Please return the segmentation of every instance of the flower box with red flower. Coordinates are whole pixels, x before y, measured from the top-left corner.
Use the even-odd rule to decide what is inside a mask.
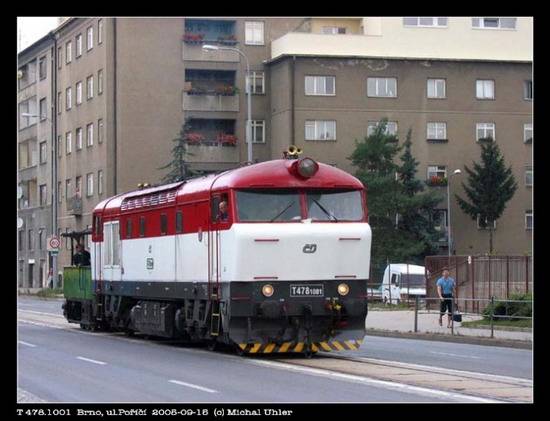
[[[186,142],[190,144],[197,144],[201,142],[205,139],[204,135],[203,135],[199,133],[191,132],[193,133],[188,133],[185,138]]]
[[[204,34],[198,34],[186,32],[183,37],[184,42],[189,43],[198,43],[202,42],[204,38]]]
[[[431,176],[427,181],[427,184],[430,186],[446,186],[447,184],[447,178],[442,176],[438,176],[434,175],[435,176]]]
[[[222,133],[220,133],[217,138],[217,141],[221,143],[223,147],[224,146],[235,146],[237,141],[237,137],[234,135]]]

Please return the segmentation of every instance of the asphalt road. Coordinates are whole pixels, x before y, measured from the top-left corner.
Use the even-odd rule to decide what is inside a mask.
[[[18,387],[44,400],[52,402],[327,402],[435,402],[457,401],[449,397],[426,394],[416,390],[405,389],[399,390],[357,381],[352,378],[328,376],[314,371],[295,371],[286,369],[263,359],[245,358],[223,353],[213,353],[197,347],[189,347],[142,339],[130,339],[118,334],[84,332],[78,329],[63,329],[21,322],[18,331]],[[383,359],[526,378],[531,378],[531,351],[451,343],[391,338],[367,337],[361,350],[348,355]],[[61,300],[41,300],[21,296],[17,306],[22,310],[61,316]]]

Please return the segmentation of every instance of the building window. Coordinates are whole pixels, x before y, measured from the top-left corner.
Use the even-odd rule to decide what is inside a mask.
[[[88,147],[93,146],[93,123],[91,123],[86,126],[87,130],[87,145]]]
[[[447,177],[446,166],[440,165],[433,165],[427,167],[427,183],[432,186],[436,186],[440,185],[444,186],[447,185]]]
[[[89,100],[93,98],[93,75],[87,77],[87,99]]]
[[[19,247],[19,251],[21,251],[23,250],[24,242],[24,232],[23,230],[19,230],[18,233],[18,239]]]
[[[167,215],[165,214],[161,214],[160,217],[160,223],[161,235],[163,235],[167,234],[168,230],[168,226],[167,228],[168,222]]]
[[[367,78],[367,95],[370,97],[397,97],[397,78]]]
[[[183,231],[183,215],[181,210],[178,210],[176,213],[176,219],[175,223],[176,227],[176,233],[182,233]]]
[[[264,45],[264,22],[245,22],[245,45]]]
[[[446,124],[445,122],[428,122],[427,125],[427,140],[447,140]]]
[[[66,64],[69,64],[72,60],[72,42],[70,41],[69,40],[66,44]]]
[[[58,203],[62,203],[62,184],[59,180],[57,183],[57,189]]]
[[[76,56],[77,58],[81,56],[82,54],[82,34],[78,34],[76,37]]]
[[[103,119],[98,119],[98,142],[100,145],[103,141],[104,133],[104,126]]]
[[[98,72],[98,95],[101,95],[103,91],[103,71],[101,68]]]
[[[99,19],[98,22],[98,44],[102,44],[103,40],[103,19]]]
[[[265,75],[263,71],[252,71],[251,73],[249,86],[250,85],[252,90],[251,91],[252,94],[264,94],[265,92]]]
[[[427,98],[446,98],[446,79],[427,79]]]
[[[46,98],[42,98],[41,100],[40,98],[39,106],[40,120],[42,121],[47,119],[47,102]]]
[[[388,121],[386,125],[386,126],[384,134],[397,137],[398,133],[398,126],[397,122],[393,121]],[[369,123],[368,121],[367,132],[367,136],[371,136],[375,131],[378,126],[379,122],[375,121],[370,121]]]
[[[66,179],[65,186],[65,198],[68,200],[71,196],[72,198],[71,183],[71,179]]]
[[[57,53],[58,69],[61,69],[62,67],[62,47],[58,47]]]
[[[45,164],[47,161],[47,143],[48,142],[44,141],[40,143],[39,148],[39,154],[40,164]]]
[[[329,26],[323,26],[322,29],[322,33],[325,34],[346,34],[346,29],[345,27]]]
[[[39,59],[39,77],[41,81],[47,77],[47,67],[46,56],[44,56]]]
[[[495,99],[494,81],[492,80],[476,80],[476,99]]]
[[[526,80],[528,81],[524,81],[524,99],[527,100],[532,100],[533,98],[533,84],[532,80]]]
[[[488,218],[485,218],[485,221],[483,225],[481,224],[482,220],[480,215],[478,213],[477,218],[477,228],[480,229],[489,229],[489,223]],[[493,221],[493,229],[496,229],[497,226],[496,221]]]
[[[20,130],[35,124],[38,122],[37,101],[36,97],[27,100],[19,104],[19,124],[20,122],[19,128]]]
[[[489,29],[516,29],[516,24],[517,18],[508,18],[486,17],[477,17],[472,19],[472,28]]]
[[[71,109],[72,107],[72,91],[71,87],[70,87],[66,89],[66,109],[67,111]]]
[[[425,27],[446,27],[448,18],[446,17],[404,17],[403,22],[404,26]]]
[[[76,83],[76,105],[80,105],[82,102],[82,82],[80,81]]]
[[[91,50],[93,47],[93,27],[89,27],[87,30],[87,51]]]
[[[86,191],[86,196],[89,197],[93,195],[94,180],[93,179],[93,173],[90,173],[86,175],[87,188]]]
[[[81,150],[82,148],[82,127],[81,129],[80,127],[76,129],[76,148],[77,150]]]
[[[335,96],[335,76],[305,76],[305,95],[320,95]]]
[[[533,211],[531,210],[526,210],[525,213],[525,229],[528,230],[532,230],[533,228]]]
[[[38,246],[39,250],[43,250],[44,248],[44,229],[42,228],[38,230]]]
[[[75,180],[75,194],[77,197],[81,197],[82,191],[82,176],[77,176]]]
[[[252,120],[251,123],[251,129],[252,143],[265,143],[265,120]]]
[[[31,252],[34,248],[34,240],[33,231],[34,230],[30,229],[28,231],[28,250],[31,250]]]
[[[531,166],[527,166],[525,170],[525,186],[527,187],[531,187],[533,184],[533,170]]]
[[[532,124],[524,124],[524,143],[532,143],[533,137],[533,133]]]
[[[305,140],[336,140],[336,121],[332,120],[328,121],[316,120],[307,120],[305,123]]]
[[[476,126],[476,141],[489,139],[495,140],[495,124],[493,123],[477,123]]]
[[[103,172],[104,171],[100,170],[98,172],[98,195],[101,195],[103,192]]]
[[[39,200],[40,206],[46,206],[47,204],[47,185],[45,184],[39,186]]]
[[[66,135],[66,154],[70,154],[72,151],[72,132],[67,132]]]
[[[58,135],[57,142],[58,157],[61,158],[62,156],[62,136],[60,135]]]

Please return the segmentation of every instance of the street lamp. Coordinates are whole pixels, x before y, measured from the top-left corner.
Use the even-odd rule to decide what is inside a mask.
[[[448,178],[447,187],[447,202],[448,224],[448,256],[450,259],[451,253],[451,247],[452,243],[451,234],[451,217],[450,196],[450,184],[451,178],[453,175],[457,175],[461,174],[461,170],[460,169],[456,169]]]
[[[202,47],[203,50],[208,51],[225,50],[232,51],[236,51],[245,58],[246,63],[247,75],[245,83],[245,87],[247,92],[247,119],[246,130],[247,152],[247,158],[248,164],[252,164],[252,150],[251,127],[251,99],[250,78],[250,73],[249,62],[247,57],[242,51],[237,48],[231,47],[222,47],[214,45],[205,44]]]

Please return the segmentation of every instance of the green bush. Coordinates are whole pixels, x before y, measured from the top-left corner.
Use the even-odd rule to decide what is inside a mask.
[[[525,294],[512,294],[509,299],[511,300],[522,301],[520,302],[507,302],[499,301],[494,303],[494,316],[505,316],[503,317],[495,317],[495,320],[522,320],[521,317],[532,317],[532,293],[527,293]],[[484,310],[483,315],[486,320],[491,318],[491,304]]]

